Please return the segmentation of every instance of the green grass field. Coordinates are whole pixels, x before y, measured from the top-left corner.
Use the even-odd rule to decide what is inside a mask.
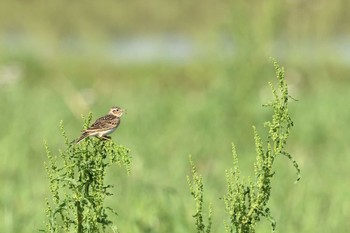
[[[191,60],[181,64],[158,61],[143,63],[119,64],[100,54],[77,54],[60,50],[59,46],[37,51],[35,47],[16,46],[16,40],[13,48],[3,44],[0,49],[0,102],[2,130],[0,138],[0,233],[36,232],[45,227],[45,198],[51,198],[44,163],[47,159],[43,141],[47,141],[53,151],[57,151],[65,145],[59,131],[59,121],[63,120],[69,139],[73,140],[79,136],[82,125],[81,114],[86,115],[91,111],[94,119],[106,113],[110,107],[116,105],[127,109],[127,115],[123,116],[121,125],[113,135],[113,140],[130,148],[132,157],[131,175],[127,176],[125,170],[116,166],[109,170],[107,180],[114,185],[114,196],[108,199],[108,204],[118,211],[118,216],[113,219],[120,232],[142,233],[151,232],[196,232],[192,215],[195,209],[186,179],[190,172],[188,158],[190,153],[204,179],[206,201],[213,203],[213,232],[223,232],[224,204],[220,199],[225,192],[225,170],[231,166],[231,142],[236,144],[242,172],[246,175],[252,174],[255,154],[252,124],[263,134],[263,124],[272,113],[260,106],[272,98],[267,81],[275,81],[273,65],[268,58],[274,56],[285,69],[292,96],[300,101],[291,103],[290,110],[295,124],[287,147],[300,165],[302,180],[294,185],[296,177],[294,168],[286,158],[278,158],[275,164],[276,174],[273,181],[270,209],[277,222],[277,232],[345,232],[350,228],[350,194],[349,165],[350,111],[348,106],[350,78],[349,64],[342,61],[336,51],[322,47],[334,32],[318,27],[317,20],[323,16],[313,13],[311,22],[302,17],[296,19],[293,13],[294,6],[282,7],[276,3],[276,10],[271,5],[263,8],[264,15],[270,19],[284,17],[276,13],[279,8],[287,12],[286,23],[290,29],[295,31],[300,19],[317,32],[314,37],[301,30],[299,34],[311,41],[321,39],[309,53],[298,49],[299,38],[288,38],[287,48],[267,49],[268,45],[283,28],[278,24],[275,28],[265,21],[248,22],[237,25],[235,19],[247,19],[250,13],[236,15],[226,24],[238,32],[247,33],[236,42],[243,46],[232,58],[221,56],[214,47],[207,48],[204,58]],[[200,43],[217,38],[202,25],[194,35]],[[271,232],[269,221],[263,220],[258,227],[257,232]],[[193,20],[183,32],[192,31],[199,22]],[[340,4],[334,3],[333,12],[344,13]],[[47,26],[27,23],[32,31]],[[225,20],[216,17],[216,21],[209,25],[213,28]],[[331,25],[332,14],[328,14],[323,21]],[[200,12],[207,17],[211,13],[202,6]],[[50,38],[44,38],[48,45],[56,44]],[[230,14],[223,10],[225,19],[230,18]],[[241,2],[240,9],[247,10],[247,6]],[[4,22],[1,27],[3,34],[7,29]],[[341,33],[348,35],[346,30],[339,29]],[[54,33],[48,32],[48,36],[57,37]],[[164,24],[155,29],[162,31]],[[267,30],[259,31],[259,25]],[[185,24],[186,19],[177,25]],[[15,8],[9,3],[9,9]]]

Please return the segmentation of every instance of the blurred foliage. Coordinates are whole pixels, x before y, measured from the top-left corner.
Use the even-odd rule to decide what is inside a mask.
[[[0,181],[2,188],[0,194],[0,232],[31,232],[43,228],[45,217],[45,198],[49,195],[48,184],[43,163],[46,159],[43,139],[49,140],[53,152],[62,147],[58,124],[62,119],[65,123],[68,137],[73,140],[79,135],[82,115],[92,111],[96,116],[105,114],[112,105],[127,108],[128,112],[112,139],[134,151],[130,178],[122,172],[112,171],[106,181],[122,188],[114,190],[116,198],[107,200],[108,204],[119,213],[116,222],[122,232],[194,232],[192,221],[192,204],[186,181],[188,170],[188,153],[192,155],[209,191],[206,197],[216,206],[220,205],[219,197],[226,185],[219,181],[230,162],[230,145],[234,140],[239,155],[242,175],[246,176],[255,157],[251,130],[251,126],[267,120],[270,114],[262,110],[259,106],[272,98],[266,84],[274,74],[269,63],[269,56],[275,57],[286,69],[286,77],[291,89],[291,95],[300,101],[289,109],[296,126],[291,134],[288,149],[298,162],[303,172],[303,179],[296,187],[289,186],[295,178],[293,169],[285,169],[284,161],[275,160],[277,174],[272,184],[271,213],[279,224],[278,232],[346,232],[350,227],[347,221],[350,211],[348,172],[349,156],[348,148],[350,111],[346,106],[349,98],[349,26],[349,2],[344,0],[328,1],[171,1],[84,1],[4,1],[0,2],[0,120],[3,124],[0,139]],[[173,62],[163,59],[124,63],[121,54],[113,50],[113,42],[122,38],[127,41],[135,37],[148,37],[154,35],[179,35],[193,47],[194,55],[180,62]],[[212,232],[224,232],[220,225],[223,216],[213,216]],[[262,224],[257,232],[265,232],[271,230]]]
[[[208,32],[227,22],[232,30],[244,32],[247,27],[253,29],[254,33],[262,35],[267,34],[276,35],[284,31],[287,37],[297,38],[303,36],[316,38],[350,32],[347,23],[350,19],[348,14],[349,2],[345,0],[336,0],[330,4],[327,0],[307,1],[279,1],[275,0],[266,2],[257,0],[245,1],[224,1],[204,0],[186,1],[182,0],[176,1],[163,1],[159,0],[143,1],[119,1],[107,0],[102,3],[94,1],[74,2],[66,0],[60,1],[47,1],[35,0],[31,1],[11,0],[6,0],[1,2],[0,15],[0,28],[2,33],[19,33],[39,35],[44,35],[55,38],[63,38],[67,36],[97,37],[106,35],[119,36],[126,34],[164,32],[178,32],[189,33]],[[274,28],[275,32],[270,31]]]
[[[35,0],[30,2],[16,1],[3,1],[0,13],[1,29],[2,33],[18,33],[39,35],[60,39],[73,36],[88,38],[104,38],[106,35],[114,37],[128,35],[138,33],[153,33],[158,31],[169,32],[180,31],[185,32],[189,32],[201,30],[207,30],[208,24],[213,28],[222,21],[220,18],[228,15],[226,9],[227,3],[212,0],[198,1],[164,1],[158,0],[146,1],[118,1],[108,0],[103,2],[89,1],[84,2],[58,1],[39,1]]]

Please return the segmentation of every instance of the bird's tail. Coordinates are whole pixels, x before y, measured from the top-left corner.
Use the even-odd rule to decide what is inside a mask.
[[[77,144],[82,140],[89,136],[89,133],[88,132],[84,132],[81,136],[82,137],[80,137],[76,140],[76,144]]]

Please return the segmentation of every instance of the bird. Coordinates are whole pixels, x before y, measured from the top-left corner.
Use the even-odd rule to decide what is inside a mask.
[[[99,138],[107,140],[112,139],[108,135],[115,131],[118,126],[119,126],[120,122],[120,117],[127,112],[123,109],[118,107],[112,107],[109,111],[107,115],[104,116],[97,119],[91,126],[86,129],[82,131],[82,135],[76,140],[76,144],[77,144],[82,140],[86,138],[91,136],[95,136]]]

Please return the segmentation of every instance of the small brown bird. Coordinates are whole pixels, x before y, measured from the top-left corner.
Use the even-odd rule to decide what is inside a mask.
[[[99,138],[105,139],[109,139],[112,138],[106,135],[110,134],[116,130],[120,123],[120,118],[125,112],[125,110],[118,107],[112,107],[107,115],[104,116],[97,119],[90,127],[85,130],[83,130],[83,133],[80,138],[77,139],[76,142],[77,143],[89,136],[95,136]]]

